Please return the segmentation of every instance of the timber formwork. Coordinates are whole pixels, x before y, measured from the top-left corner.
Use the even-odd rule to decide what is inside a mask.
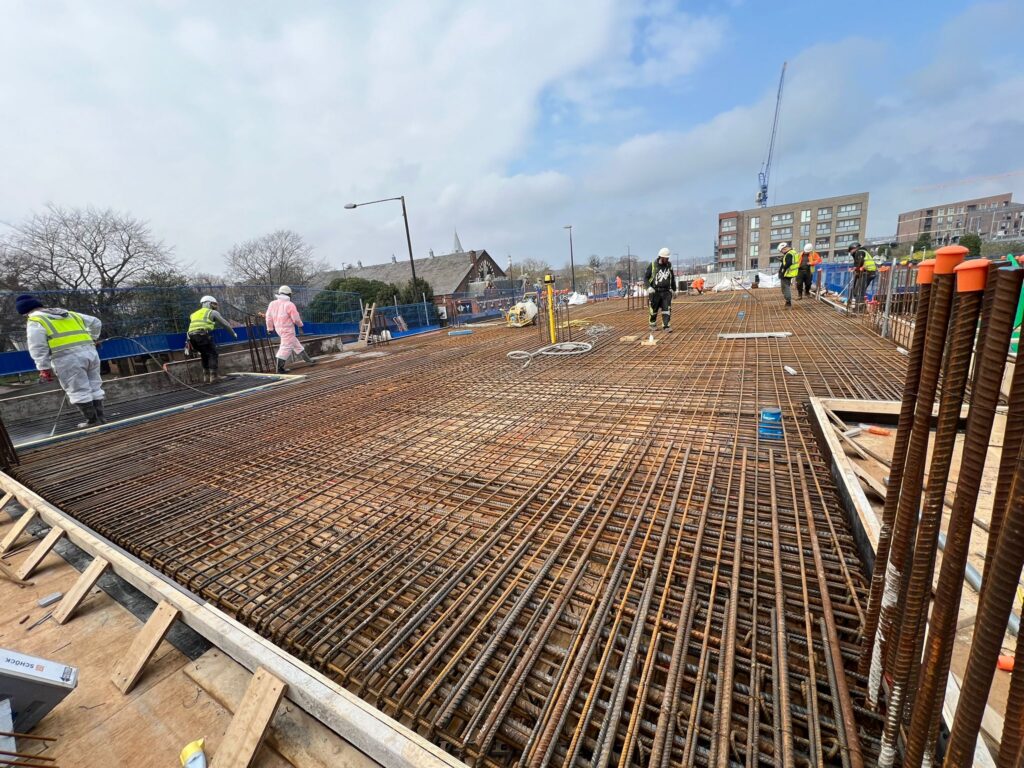
[[[658,331],[652,348],[619,337],[646,333],[646,315],[611,301],[572,313],[592,326],[574,329],[574,339],[594,342],[594,351],[576,358],[536,358],[528,368],[506,359],[507,351],[537,348],[539,335],[527,329],[476,328],[472,336],[437,335],[393,345],[385,356],[317,367],[305,383],[29,452],[13,474],[53,503],[455,755],[475,765],[874,765],[882,720],[867,708],[857,663],[866,596],[863,566],[806,413],[808,397],[899,399],[905,363],[894,347],[825,305],[807,300],[786,311],[775,291],[677,299],[671,335]],[[782,409],[781,437],[765,438],[758,430],[761,407]],[[718,339],[718,333],[793,332],[785,338]]]

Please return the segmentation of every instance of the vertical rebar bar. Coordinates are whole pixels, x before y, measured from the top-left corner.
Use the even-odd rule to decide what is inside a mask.
[[[1015,478],[1010,492],[1009,501],[993,559],[987,566],[984,579],[988,584],[979,603],[974,636],[948,746],[945,765],[953,767],[966,766],[971,764],[998,657],[1024,561],[1024,548],[1020,545],[1024,537],[1024,452],[1018,452]]]
[[[947,527],[947,537],[929,625],[929,630],[916,698],[913,706],[904,761],[905,768],[920,768],[926,753],[931,757],[937,736],[946,681],[949,669],[962,590],[963,574],[969,552],[974,515],[1001,385],[1014,317],[1024,271],[1003,269],[997,272],[997,287],[989,319],[989,329],[975,365],[975,379],[956,494]]]
[[[957,431],[987,274],[988,262],[981,263],[976,261],[957,266],[957,291],[954,306],[954,319],[943,379],[943,384],[927,488],[907,577],[906,601],[901,604],[902,621],[893,623],[893,646],[897,648],[879,762],[880,768],[891,768],[896,754],[896,741],[915,665],[919,632],[928,607],[944,498],[957,435]],[[975,273],[983,270],[982,280],[974,280]]]
[[[896,437],[894,445],[879,536],[877,543],[870,590],[863,631],[864,644],[860,661],[860,674],[867,674],[870,663],[873,640],[877,626],[885,578],[885,572],[891,546],[893,527],[896,515],[917,398],[923,356],[929,319],[934,263],[919,266],[917,276],[919,297],[914,326],[913,340],[910,349]]]

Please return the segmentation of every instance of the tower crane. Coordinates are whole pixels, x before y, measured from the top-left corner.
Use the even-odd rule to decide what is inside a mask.
[[[759,189],[755,199],[759,207],[768,207],[768,196],[769,180],[772,162],[782,100],[785,73],[787,63],[784,61],[779,82],[773,122],[766,160],[763,164],[758,176],[759,180]]]

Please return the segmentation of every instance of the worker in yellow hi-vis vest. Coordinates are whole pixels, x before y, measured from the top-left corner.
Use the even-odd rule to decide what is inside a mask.
[[[204,383],[217,383],[221,381],[218,371],[219,354],[213,336],[213,332],[218,324],[227,329],[237,341],[238,336],[231,324],[219,313],[217,299],[209,294],[200,299],[201,307],[190,315],[187,333],[187,340],[192,349],[199,353],[204,374]]]
[[[798,276],[799,264],[799,255],[794,249],[790,248],[788,243],[783,242],[778,245],[777,250],[781,257],[781,261],[779,269],[780,285],[783,296],[785,300],[785,307],[792,308],[792,292],[791,288],[792,280]]]
[[[28,350],[40,374],[40,380],[45,383],[52,382],[56,377],[71,403],[77,406],[86,418],[87,427],[106,423],[103,405],[104,394],[100,372],[100,361],[96,346],[102,327],[101,321],[95,317],[58,308],[46,308],[37,297],[25,294],[17,297],[15,306],[18,313],[27,317],[27,338]]]
[[[866,297],[871,285],[878,275],[878,268],[873,256],[867,249],[862,247],[860,243],[856,241],[850,244],[848,251],[853,259],[854,280],[849,303],[849,308],[858,311],[864,311],[866,304]]]

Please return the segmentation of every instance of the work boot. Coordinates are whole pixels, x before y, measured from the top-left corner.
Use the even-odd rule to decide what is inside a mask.
[[[210,383],[210,373],[208,370],[204,370],[202,376],[202,383],[206,384]]]
[[[305,350],[300,353],[301,358],[310,365],[315,365],[317,361],[315,361]]]
[[[285,364],[283,360],[279,358],[275,358],[276,360],[276,372],[280,374],[288,373],[288,371],[285,367]]]
[[[98,425],[99,423],[93,402],[76,404],[86,419],[85,425],[78,425],[81,427],[90,427]]]
[[[106,424],[107,422],[104,410],[103,400],[93,400],[92,404],[99,424]]]
[[[671,333],[672,331],[672,329],[669,325],[665,325],[663,329],[665,333]]]
[[[209,380],[210,384],[217,384],[223,382],[224,378],[220,376],[216,370],[210,371]]]
[[[655,322],[650,322],[649,325],[649,330],[653,332],[654,331],[655,331],[657,327]]]

